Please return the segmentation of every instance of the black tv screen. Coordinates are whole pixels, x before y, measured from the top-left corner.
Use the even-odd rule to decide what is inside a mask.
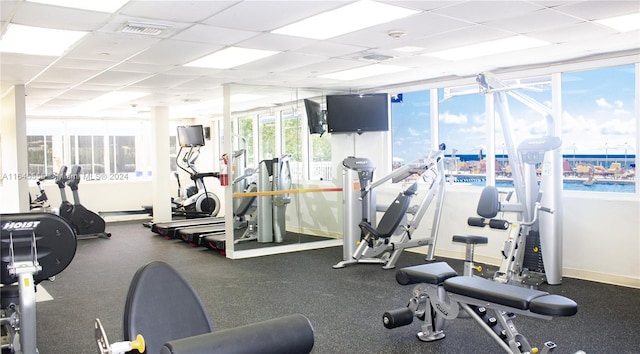
[[[177,134],[178,142],[181,147],[189,147],[204,146],[205,144],[204,133],[202,125],[194,125],[190,126],[177,126]]]
[[[389,131],[389,95],[386,93],[377,93],[373,94],[326,95],[327,107],[327,125],[329,133],[358,133],[374,131]]]
[[[310,134],[321,134],[321,135],[325,132],[324,125],[324,115],[322,111],[320,103],[308,99],[304,99],[304,103],[306,111],[308,123]]]

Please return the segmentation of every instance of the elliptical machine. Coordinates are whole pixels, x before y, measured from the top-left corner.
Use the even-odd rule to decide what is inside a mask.
[[[81,167],[76,165],[71,168],[70,176],[67,176],[67,166],[62,166],[59,174],[56,179],[56,183],[60,190],[62,201],[59,210],[59,215],[70,223],[76,234],[77,239],[99,238],[110,238],[112,234],[105,232],[106,226],[104,219],[99,215],[94,212],[87,209],[81,204],[78,192],[78,187],[80,180]],[[71,188],[74,200],[73,204],[67,200],[65,189],[65,184]]]
[[[178,207],[173,214],[183,214],[188,218],[215,216],[219,213],[220,207],[220,200],[215,194],[206,190],[206,186],[204,182],[204,177],[210,177],[219,178],[220,172],[211,172],[199,173],[195,167],[195,162],[199,156],[200,148],[205,145],[204,138],[204,134],[202,125],[193,125],[191,126],[178,126],[177,131],[178,140],[180,147],[176,160],[178,167],[189,174],[190,178],[195,182],[195,190],[187,191],[186,198],[179,203],[173,201]]]

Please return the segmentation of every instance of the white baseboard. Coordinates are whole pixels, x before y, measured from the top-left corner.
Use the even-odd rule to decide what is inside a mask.
[[[564,267],[562,271],[562,276],[564,277],[590,281],[634,288],[640,288],[640,279],[627,276],[599,272],[588,270],[569,268]],[[451,250],[436,249],[436,258],[438,256],[447,258],[463,260],[465,257],[465,253]],[[490,257],[479,255],[475,255],[475,261],[481,263],[490,265],[499,266],[501,260],[498,258]],[[418,248],[408,251],[422,254],[426,254],[426,249]]]

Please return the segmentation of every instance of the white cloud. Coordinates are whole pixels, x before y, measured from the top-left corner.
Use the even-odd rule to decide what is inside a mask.
[[[613,114],[616,115],[626,115],[630,113],[630,112],[627,111],[623,109],[614,109]]]
[[[614,101],[614,105],[619,108],[622,108],[624,105],[623,101],[619,100],[615,100],[617,101]]]
[[[408,134],[411,136],[419,136],[422,134],[417,130],[412,128],[408,128]]]
[[[457,114],[452,114],[447,111],[447,112],[444,113],[439,115],[439,120],[444,123],[447,124],[467,124],[468,120],[467,115],[463,114],[455,115]]]
[[[607,108],[611,108],[612,106],[611,104],[607,102],[605,98],[600,98],[596,100],[596,104],[598,107]]]

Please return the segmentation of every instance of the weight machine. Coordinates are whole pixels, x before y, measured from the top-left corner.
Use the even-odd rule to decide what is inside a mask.
[[[359,263],[382,264],[384,269],[392,269],[404,249],[423,246],[428,247],[426,260],[434,260],[435,245],[441,216],[441,209],[444,197],[444,144],[440,144],[440,150],[431,151],[428,156],[413,161],[372,183],[375,166],[368,158],[347,157],[343,162],[343,260],[334,265],[336,269]],[[375,188],[387,182],[397,183],[414,175],[420,176],[423,181],[414,183],[400,193],[385,212],[376,228],[376,203]],[[430,238],[415,238],[414,234],[434,198],[436,200]],[[420,204],[410,206],[411,199],[423,185],[427,191]],[[351,187],[359,184],[359,188]]]
[[[505,244],[503,255],[505,260],[496,279],[502,282],[521,283],[537,277],[549,284],[561,284],[562,253],[561,202],[562,174],[559,149],[561,145],[561,138],[557,135],[553,113],[549,108],[503,82],[496,79],[492,73],[480,73],[476,79],[482,93],[492,96],[500,118],[513,179],[516,201],[505,200],[498,203],[500,212],[515,212],[519,221],[513,226],[519,231],[517,237],[510,237]],[[514,142],[514,134],[511,127],[512,120],[506,95],[515,99],[544,116],[546,125],[546,133],[542,136],[525,139],[516,146]],[[537,168],[541,171],[540,184],[538,184]],[[537,210],[548,211],[538,217]]]
[[[1,302],[2,352],[32,354],[37,352],[36,319],[36,285],[42,281],[52,278],[66,268],[75,256],[76,248],[76,235],[69,223],[62,218],[51,213],[39,213],[1,214],[0,218],[2,222],[0,240],[2,258],[1,265]]]

